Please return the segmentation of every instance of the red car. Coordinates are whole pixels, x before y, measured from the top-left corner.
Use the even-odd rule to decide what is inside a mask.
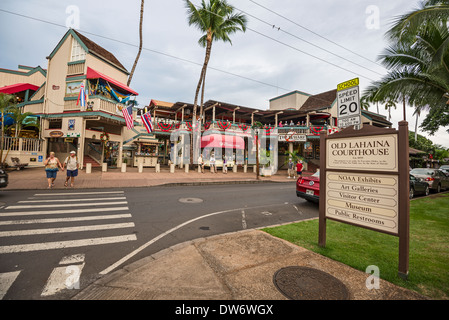
[[[316,173],[311,176],[303,177],[298,179],[296,185],[296,192],[297,196],[303,198],[308,201],[318,203],[319,201],[319,188],[320,174],[318,170]]]

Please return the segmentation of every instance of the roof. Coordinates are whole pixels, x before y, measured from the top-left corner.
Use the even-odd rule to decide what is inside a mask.
[[[39,89],[39,86],[37,86],[27,83],[17,83],[19,84],[8,85],[10,86],[5,86],[0,88],[0,93],[10,94],[14,94],[20,92],[28,90],[32,90],[35,91]]]
[[[97,44],[77,31],[72,29],[71,29],[78,37],[84,44],[87,48],[89,52],[94,54],[98,56],[103,59],[108,61],[120,68],[124,70],[127,74],[128,72],[126,69],[114,55],[110,52]]]
[[[383,124],[391,126],[392,124],[391,122],[387,120],[385,116],[375,113],[366,110],[362,110],[362,115],[369,119],[373,121],[382,123]]]
[[[129,93],[136,95],[138,95],[139,94],[124,84],[120,83],[120,82],[93,69],[89,67],[87,67],[86,78],[89,79],[95,79],[100,78],[109,82],[109,83],[114,85],[124,90]]]
[[[85,51],[90,54],[94,55],[116,67],[117,68],[127,74],[130,74],[127,70],[113,54],[96,43],[73,29],[69,29],[52,52],[47,58],[50,59],[53,57],[70,34],[79,41]]]
[[[149,105],[150,107],[153,106],[168,108],[172,108],[175,104],[170,102],[161,101],[152,99]]]
[[[325,108],[329,108],[333,104],[336,99],[337,95],[337,91],[336,89],[325,92],[316,95],[310,96],[299,110],[302,112],[306,112],[318,110]]]
[[[409,147],[409,154],[414,155],[420,154],[424,154],[427,152],[423,151]]]

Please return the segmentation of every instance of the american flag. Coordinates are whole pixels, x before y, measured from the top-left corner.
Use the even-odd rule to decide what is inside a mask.
[[[133,111],[133,106],[131,105],[132,106],[124,107],[122,108],[122,112],[124,119],[125,117],[126,124],[128,129],[132,129],[134,128]]]
[[[148,134],[149,133],[153,132],[153,126],[151,120],[151,113],[149,112],[146,113],[141,115],[141,118],[144,125],[147,130]]]

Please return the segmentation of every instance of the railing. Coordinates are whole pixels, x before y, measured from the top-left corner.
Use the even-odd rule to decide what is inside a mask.
[[[89,143],[87,147],[87,155],[91,157],[93,159],[100,164],[102,159],[102,152],[96,149],[95,146],[90,143]]]
[[[120,114],[119,109],[118,111],[117,105],[119,105],[119,103],[98,95],[94,96],[89,96],[89,101],[93,102],[93,110],[91,111],[102,111],[107,112],[113,114]]]
[[[23,107],[23,113],[30,112],[36,114],[43,113],[43,103],[39,103],[35,104],[28,104]]]
[[[81,61],[77,62],[69,63],[68,66],[67,74],[68,76],[72,75],[83,74],[84,72],[85,63],[84,61]]]
[[[31,152],[42,152],[43,146],[43,140],[38,139],[24,138],[8,137],[4,137],[4,141],[3,150]]]
[[[319,136],[322,129],[327,130],[327,134],[331,134],[337,132],[338,128],[326,125],[320,126],[310,126],[308,127],[303,125],[295,126],[284,126],[282,127],[265,125],[262,129],[268,134],[276,130],[278,134],[283,134],[292,133],[311,136]],[[249,133],[251,130],[251,124],[239,123],[232,124],[231,122],[221,121],[209,121],[202,125],[202,130],[215,129],[221,131],[229,130],[237,132],[245,132]],[[169,132],[180,129],[191,131],[192,130],[192,126],[191,122],[170,120],[159,121],[157,118],[155,122],[153,119],[153,127],[155,131],[164,132]]]
[[[80,106],[77,106],[77,100],[66,100],[68,101],[64,101],[64,111],[78,111],[80,110]]]

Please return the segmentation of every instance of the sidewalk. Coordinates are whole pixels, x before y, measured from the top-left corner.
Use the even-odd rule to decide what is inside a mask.
[[[227,174],[224,174],[220,171],[214,174],[207,170],[203,173],[198,173],[197,170],[191,170],[188,174],[182,169],[176,169],[175,173],[170,173],[168,168],[161,168],[161,173],[156,173],[154,168],[144,168],[143,172],[139,173],[137,168],[132,168],[128,167],[126,173],[122,173],[119,169],[108,169],[108,172],[101,172],[101,168],[96,168],[88,175],[85,170],[79,170],[79,175],[75,179],[75,189],[107,188],[150,187],[162,185],[195,185],[208,184],[237,183],[284,182],[294,183],[296,179],[287,179],[287,173],[284,169],[271,177],[261,177],[258,181],[252,170],[245,174],[241,167],[236,174],[229,169]],[[27,168],[20,171],[8,171],[9,179],[8,185],[4,190],[26,190],[47,189],[48,185],[44,169],[42,168]],[[66,172],[59,171],[55,183],[55,189],[65,189],[64,184]]]
[[[287,299],[274,285],[273,277],[277,270],[290,266],[304,266],[323,271],[341,281],[346,287],[349,293],[349,299],[360,300],[413,300],[426,298],[414,292],[396,286],[380,279],[380,289],[367,290],[365,282],[369,275],[360,271],[267,234],[259,230],[247,230],[238,232],[203,238],[176,245],[128,265],[124,264],[115,271],[102,277],[76,295],[74,299],[191,299],[224,300],[231,299],[272,300]],[[155,173],[153,168],[145,169],[143,173],[138,173],[136,168],[128,168],[128,173],[122,173],[116,169],[103,173],[98,168],[88,175],[81,169],[75,183],[75,189],[142,187],[149,187],[161,185],[198,185],[203,184],[285,182],[291,184],[293,189],[296,179],[288,179],[285,170],[272,177],[261,177],[260,181],[256,180],[254,173],[234,172],[213,174],[209,172],[203,174],[193,170],[188,174],[179,169],[173,174],[164,169],[159,173]],[[46,189],[48,185],[43,168],[28,168],[21,171],[9,171],[9,185],[4,190]],[[330,288],[325,283],[317,285],[312,281],[308,288],[315,293],[327,292]],[[59,172],[54,189],[64,189],[65,172]]]
[[[380,289],[367,290],[366,284],[367,274],[340,263],[257,230],[249,230],[209,237],[183,243],[164,250],[126,266],[105,276],[83,290],[73,298],[77,300],[221,300],[283,300],[287,298],[277,290],[273,282],[273,277],[277,270],[289,266],[304,266],[324,271],[341,281],[347,288],[350,300],[420,300],[426,298],[414,292],[402,288],[380,279]],[[329,289],[324,282],[319,286],[314,286],[310,282],[309,287],[313,294],[324,294]]]

